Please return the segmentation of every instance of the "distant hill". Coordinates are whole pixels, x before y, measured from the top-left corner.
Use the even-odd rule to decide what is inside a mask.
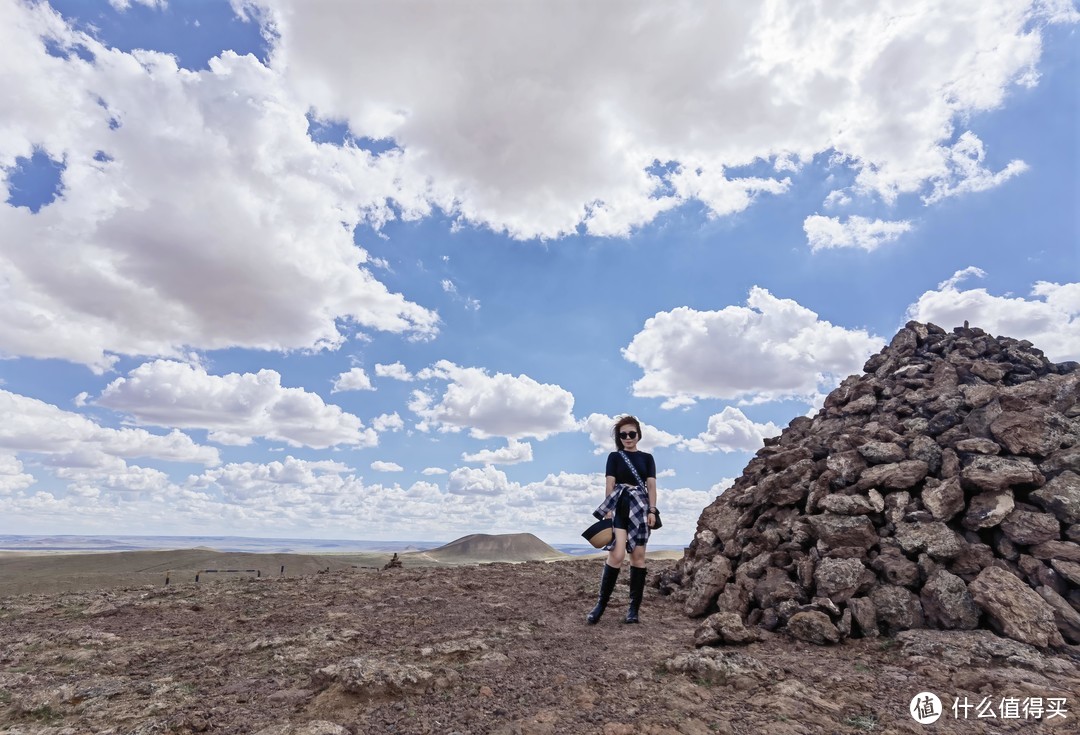
[[[469,535],[423,553],[434,560],[447,563],[469,563],[543,561],[567,558],[567,555],[553,548],[534,535],[527,533],[494,535],[482,534]]]

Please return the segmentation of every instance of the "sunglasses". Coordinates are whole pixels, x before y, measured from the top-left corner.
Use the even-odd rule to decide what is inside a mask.
[[[634,439],[638,438],[638,433],[635,431],[629,431],[625,432],[619,432],[618,435],[620,439]]]

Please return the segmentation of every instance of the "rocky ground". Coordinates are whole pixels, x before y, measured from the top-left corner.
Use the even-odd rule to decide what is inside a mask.
[[[853,639],[834,646],[807,645],[775,632],[750,645],[694,649],[694,632],[700,621],[685,617],[682,603],[647,587],[641,626],[622,625],[628,573],[623,572],[614,606],[597,627],[582,622],[593,601],[602,561],[590,560],[553,563],[497,564],[434,569],[346,570],[291,579],[233,580],[207,583],[0,598],[0,732],[11,734],[156,733],[249,733],[263,735],[337,735],[367,733],[682,733],[979,733],[1080,732],[1080,649],[1068,646],[1052,654],[984,631],[906,631],[893,638]],[[907,711],[912,698],[923,690],[938,694],[946,711],[935,725],[919,725]],[[652,563],[652,581],[672,561]],[[973,705],[965,718],[962,703],[954,716],[953,701]],[[1029,705],[1009,717],[1012,702]]]

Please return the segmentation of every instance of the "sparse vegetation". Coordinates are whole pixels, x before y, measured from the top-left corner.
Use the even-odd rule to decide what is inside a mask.
[[[855,728],[869,732],[876,729],[878,721],[876,716],[870,713],[851,716],[845,720],[844,724]]]

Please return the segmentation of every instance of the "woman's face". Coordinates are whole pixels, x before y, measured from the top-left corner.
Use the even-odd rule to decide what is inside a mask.
[[[636,451],[638,442],[640,438],[640,433],[634,424],[623,424],[619,429],[618,436],[622,449],[630,451]]]

